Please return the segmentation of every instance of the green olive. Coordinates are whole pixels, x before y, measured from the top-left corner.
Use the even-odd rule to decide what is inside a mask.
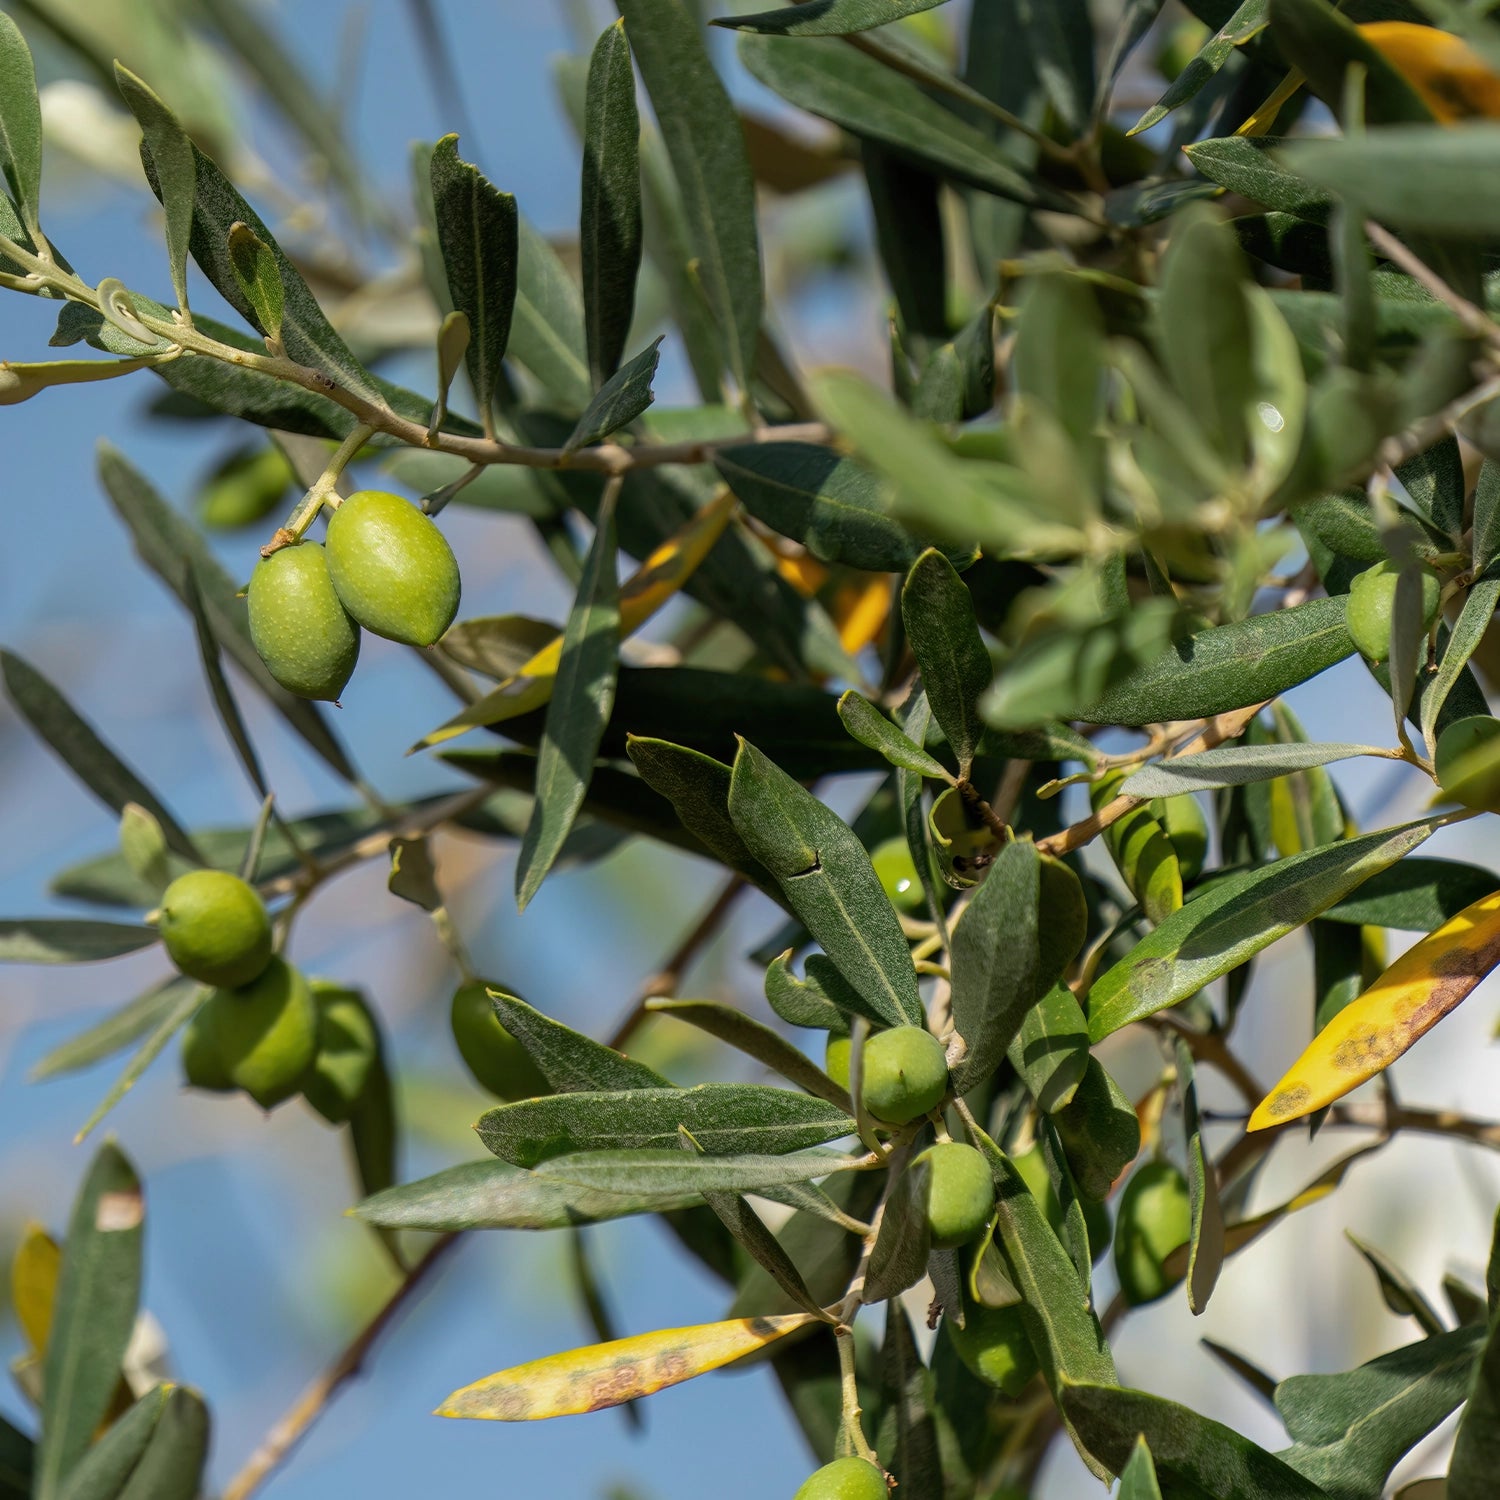
[[[852,1047],[852,1039],[847,1033],[830,1033],[825,1050],[824,1072],[832,1079],[846,1089],[850,1087],[850,1062]]]
[[[1382,663],[1389,657],[1398,577],[1401,569],[1387,558],[1358,574],[1351,584],[1346,611],[1346,627],[1357,648],[1371,663]],[[1436,576],[1424,569],[1421,578],[1424,630],[1436,617],[1440,600],[1441,586]]]
[[[1202,873],[1208,849],[1208,823],[1199,801],[1190,793],[1153,800],[1151,807],[1152,812],[1165,831],[1177,857],[1183,882],[1192,882]]]
[[[961,1330],[951,1318],[943,1320],[949,1339],[962,1362],[979,1379],[1014,1399],[1028,1385],[1039,1369],[1036,1353],[1025,1327],[1023,1312],[1019,1304],[996,1309],[977,1304],[965,1298],[965,1325]]]
[[[318,1009],[304,976],[278,956],[273,956],[264,972],[248,986],[216,989],[199,1012],[209,1044],[215,1049],[229,1080],[267,1110],[297,1093],[317,1051]]]
[[[227,871],[195,870],[176,878],[163,893],[157,926],[169,956],[180,972],[214,986],[232,987],[250,983],[265,970],[273,952],[270,919],[259,894],[248,883]]]
[[[451,547],[436,525],[406,500],[388,492],[360,491],[342,502],[329,521],[326,544],[329,568],[338,597],[353,618],[377,635],[419,646],[434,645],[453,621],[460,599],[460,574]]]
[[[288,460],[278,447],[269,445],[240,449],[219,465],[200,490],[197,501],[198,517],[207,528],[223,530],[249,526],[262,519],[281,504],[293,485],[295,476]]]
[[[837,1459],[817,1470],[807,1478],[797,1491],[794,1500],[888,1500],[889,1492],[884,1474],[877,1466],[864,1459],[852,1456]]]
[[[898,911],[910,911],[920,906],[925,898],[919,875],[906,839],[898,836],[885,840],[871,852],[870,858],[885,894]]]
[[[945,1048],[935,1036],[920,1027],[907,1025],[876,1033],[866,1042],[862,1056],[862,1099],[867,1110],[877,1120],[894,1125],[905,1124],[937,1108],[949,1090]]]
[[[234,1092],[235,1085],[221,1055],[216,1034],[212,1029],[212,1015],[206,1002],[194,1015],[183,1032],[180,1051],[184,1080],[188,1086],[213,1092]]]
[[[551,1094],[552,1088],[523,1045],[499,1022],[486,988],[499,988],[481,980],[460,987],[453,996],[450,1012],[452,1032],[461,1055],[472,1076],[488,1091],[509,1102]]]
[[[969,1145],[956,1142],[942,1142],[930,1147],[915,1158],[912,1165],[925,1163],[928,1169],[927,1214],[932,1246],[941,1249],[954,1249],[974,1239],[984,1230],[994,1209],[995,1193],[989,1162],[980,1151]]]
[[[1187,1183],[1181,1172],[1168,1162],[1154,1161],[1141,1166],[1130,1179],[1122,1193],[1118,1210],[1114,1243],[1114,1261],[1122,1296],[1132,1306],[1154,1301],[1170,1291],[1182,1278],[1169,1276],[1163,1265],[1168,1257],[1191,1238],[1191,1207]]]
[[[1500,811],[1500,744],[1500,721],[1487,715],[1474,715],[1452,722],[1440,733],[1435,749],[1435,771],[1446,800],[1481,810]]]
[[[1040,1205],[1049,1224],[1061,1239],[1063,1224],[1061,1204],[1039,1146],[1033,1148],[1011,1157],[1011,1161]],[[1096,1261],[1109,1248],[1111,1237],[1110,1215],[1107,1206],[1078,1193],[1078,1200],[1081,1205],[1092,1259]]]
[[[314,1061],[302,1080],[301,1089],[309,1104],[331,1124],[346,1123],[362,1096],[379,1048],[377,1026],[361,993],[326,979],[314,978],[308,981],[318,1012],[317,1047]]]
[[[304,542],[280,549],[258,563],[252,575],[248,590],[249,627],[253,644],[274,679],[286,690],[305,698],[335,701],[352,674],[359,654],[359,630],[335,592],[324,549],[318,543]]]

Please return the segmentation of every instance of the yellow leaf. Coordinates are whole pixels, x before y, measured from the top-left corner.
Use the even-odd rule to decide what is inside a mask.
[[[837,593],[834,612],[841,644],[852,656],[876,640],[883,630],[890,613],[893,596],[890,580],[885,575],[877,575],[860,584],[848,585]]]
[[[1266,135],[1273,128],[1282,106],[1301,88],[1306,76],[1298,69],[1291,69],[1273,92],[1234,133],[1239,136],[1253,137]]]
[[[1500,961],[1500,890],[1470,905],[1402,955],[1361,995],[1335,1016],[1253,1113],[1246,1128],[1256,1130],[1302,1117],[1336,1100],[1387,1067],[1472,992]]]
[[[619,599],[622,637],[633,633],[682,588],[726,529],[738,502],[726,488],[649,556],[639,570],[621,587]],[[563,639],[560,630],[553,640],[536,652],[517,672],[469,707],[418,741],[409,753],[442,743],[474,728],[500,723],[545,706],[551,699]]]
[[[1500,118],[1500,79],[1462,38],[1433,27],[1397,21],[1367,23],[1359,27],[1361,34],[1411,85],[1439,121],[1450,123],[1469,118]]]
[[[501,1371],[453,1393],[435,1414],[446,1417],[525,1421],[583,1413],[622,1404],[731,1363],[796,1330],[818,1321],[811,1313],[734,1320],[653,1332],[569,1351]]]
[[[30,1223],[15,1253],[12,1266],[12,1301],[18,1323],[32,1354],[39,1358],[44,1354],[49,1336],[62,1254],[61,1247],[41,1226]]]
[[[783,555],[772,546],[771,550],[776,559],[777,572],[804,598],[814,597],[828,579],[828,568],[805,552]]]

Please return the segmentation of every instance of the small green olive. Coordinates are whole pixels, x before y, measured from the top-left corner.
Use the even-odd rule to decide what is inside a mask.
[[[832,1079],[846,1089],[850,1087],[850,1063],[852,1048],[852,1039],[847,1033],[830,1032],[825,1051],[824,1072]]]
[[[1198,799],[1190,793],[1153,800],[1151,805],[1153,813],[1165,831],[1178,859],[1183,882],[1192,882],[1202,873],[1208,849],[1208,822]]]
[[[273,956],[264,972],[248,986],[216,989],[199,1012],[210,1045],[215,1048],[229,1080],[267,1110],[296,1094],[317,1052],[318,1010],[305,977],[278,956]]]
[[[189,1022],[183,1033],[180,1054],[185,1084],[191,1087],[215,1092],[234,1092],[235,1086],[220,1052],[216,1033],[211,1029],[212,1013],[205,1002]]]
[[[1017,1305],[996,1309],[977,1304],[965,1298],[965,1326],[961,1329],[949,1317],[943,1320],[949,1339],[962,1362],[979,1379],[1014,1399],[1029,1384],[1040,1368],[1036,1353],[1025,1327],[1023,1310]]]
[[[247,597],[251,640],[273,678],[285,689],[301,697],[335,701],[352,674],[359,654],[359,630],[335,592],[324,549],[315,542],[304,542],[280,549],[258,563],[252,574]]]
[[[927,1215],[932,1245],[939,1249],[954,1249],[974,1239],[984,1230],[994,1209],[995,1195],[992,1175],[988,1161],[980,1151],[969,1145],[957,1142],[941,1142],[918,1154],[911,1165],[925,1163],[928,1170]]]
[[[912,911],[923,903],[924,894],[919,875],[906,839],[898,836],[885,840],[871,852],[870,859],[887,897],[898,911]]]
[[[1440,733],[1435,750],[1435,768],[1437,779],[1446,799],[1468,807],[1490,811],[1500,811],[1500,743],[1500,720],[1486,715],[1474,715],[1452,722]]]
[[[290,463],[278,447],[268,445],[239,449],[219,466],[200,489],[197,500],[198,516],[204,526],[219,530],[234,529],[252,525],[278,507],[290,491],[295,479]]]
[[[460,987],[453,996],[450,1011],[451,1027],[457,1047],[472,1076],[488,1091],[509,1102],[552,1094],[552,1088],[523,1045],[499,1022],[486,990],[494,987],[481,980]]]
[[[1390,656],[1393,617],[1399,568],[1388,558],[1363,571],[1354,578],[1350,587],[1346,612],[1346,627],[1357,648],[1369,661],[1379,664]],[[1425,569],[1421,575],[1424,629],[1436,618],[1442,587],[1435,575]]]
[[[1114,1261],[1122,1296],[1132,1306],[1154,1301],[1169,1292],[1182,1278],[1169,1276],[1163,1265],[1168,1257],[1191,1238],[1191,1208],[1187,1182],[1178,1168],[1164,1161],[1147,1162],[1133,1174],[1122,1193],[1117,1214],[1114,1244]]]
[[[180,876],[165,889],[159,910],[158,929],[171,960],[182,973],[214,986],[233,987],[250,983],[264,971],[272,955],[272,937],[269,916],[259,895],[248,883],[227,871],[197,870]]]
[[[807,1478],[797,1491],[794,1500],[888,1500],[889,1492],[883,1472],[875,1465],[864,1459],[852,1456],[837,1459],[817,1470]]]
[[[326,544],[329,568],[338,597],[353,618],[377,635],[423,647],[434,644],[453,621],[460,599],[460,573],[448,541],[432,521],[400,496],[380,491],[360,491],[342,502],[328,524]]]
[[[308,983],[318,1011],[317,1048],[314,1060],[300,1084],[308,1103],[332,1125],[346,1122],[361,1098],[379,1047],[377,1027],[361,992],[322,978],[311,978]]]
[[[931,1111],[941,1103],[949,1088],[945,1048],[935,1036],[920,1027],[907,1025],[876,1033],[866,1042],[862,1056],[862,1096],[865,1107],[874,1118],[887,1124],[902,1125]]]

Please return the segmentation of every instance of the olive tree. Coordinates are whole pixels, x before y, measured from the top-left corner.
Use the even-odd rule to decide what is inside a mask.
[[[141,76],[40,0],[0,18],[0,285],[57,303],[56,360],[0,364],[0,402],[69,399],[51,387],[130,377],[178,417],[234,417],[245,438],[198,497],[206,527],[261,526],[261,560],[242,578],[122,451],[100,451],[99,484],[146,566],[180,602],[225,734],[262,806],[253,828],[191,829],[34,665],[3,655],[10,704],[118,820],[118,843],[53,884],[98,913],[0,921],[0,959],[33,965],[96,962],[160,945],[164,975],[42,1060],[49,1076],[129,1053],[82,1136],[175,1044],[186,1084],[276,1107],[299,1097],[351,1143],[359,1215],[400,1272],[393,1297],[227,1486],[226,1500],[256,1494],[459,1236],[657,1216],[675,1248],[722,1282],[722,1320],[574,1347],[453,1390],[439,1416],[518,1422],[596,1411],[752,1358],[771,1368],[810,1449],[803,1500],[1027,1496],[1056,1444],[1129,1499],[1372,1500],[1407,1453],[1458,1410],[1449,1471],[1402,1494],[1489,1497],[1500,1460],[1496,1251],[1483,1288],[1454,1280],[1442,1314],[1389,1258],[1364,1250],[1389,1307],[1416,1322],[1415,1339],[1348,1372],[1266,1376],[1274,1351],[1217,1352],[1286,1424],[1274,1453],[1205,1413],[1122,1383],[1109,1339],[1133,1310],[1172,1295],[1202,1313],[1228,1258],[1315,1203],[1403,1132],[1496,1148],[1500,1125],[1396,1098],[1384,1071],[1500,964],[1500,874],[1421,849],[1442,828],[1500,810],[1500,725],[1487,706],[1500,578],[1500,334],[1493,316],[1500,217],[1500,26],[1460,0],[1124,0],[816,0],[703,23],[687,0],[631,0],[557,76],[581,144],[576,259],[540,235],[451,135],[414,149],[410,212],[374,205],[341,133],[250,5],[203,0],[184,21],[255,76],[354,227],[412,251],[431,340],[430,380],[416,392],[379,373],[393,347],[346,341],[313,291],[316,256],[270,226],[221,165],[234,148],[173,110],[182,80]],[[192,1500],[202,1489],[212,1391],[120,1380],[138,1303],[144,1200],[125,1149],[109,1140],[86,1165],[64,1236],[29,1235],[15,1266],[34,1432],[0,1426],[0,1494],[49,1500]],[[623,1019],[585,1035],[472,969],[431,838],[454,827],[512,848],[521,910],[556,867],[650,839],[717,873],[717,890]],[[452,1040],[494,1102],[474,1127],[489,1156],[406,1181],[380,995],[298,970],[294,942],[325,886],[362,861],[387,861],[391,896],[429,911],[456,970]],[[43,132],[26,33],[77,50],[138,124],[143,179],[160,204],[170,304],[70,261],[39,215]],[[867,194],[888,317],[879,374],[824,367],[766,297],[778,237],[767,199],[844,192]],[[392,806],[322,708],[356,679],[366,631],[399,642],[453,694],[451,715],[399,731],[472,786]],[[565,620],[463,615],[447,506],[527,515],[574,597]],[[678,993],[740,896],[757,893],[765,1009]],[[349,789],[342,806],[283,808],[241,710],[255,694]],[[1245,1062],[1236,1024],[1270,998],[1253,978],[1281,939],[1311,945],[1311,978],[1281,1004],[1285,1076],[1269,1087]],[[1391,705],[1337,743],[1309,741],[1284,695],[1353,657]],[[1329,766],[1363,757],[1398,763],[1426,790],[1420,817],[1358,828]],[[732,1080],[682,1087],[633,1046],[656,1016],[707,1033]],[[1277,1143],[1311,1128],[1358,1142],[1290,1198],[1256,1191]],[[792,108],[742,119],[714,60],[734,64]],[[652,404],[665,339],[695,393],[678,408]],[[1149,1073],[1124,1087],[1122,1033]]]

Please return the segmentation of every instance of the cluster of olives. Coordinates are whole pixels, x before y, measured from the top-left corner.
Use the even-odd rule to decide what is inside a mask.
[[[460,596],[459,568],[447,540],[432,521],[399,495],[363,490],[342,501],[328,523],[326,545],[304,540],[274,551],[256,566],[247,591],[251,640],[274,679],[294,695],[335,701],[351,676],[359,654],[360,627],[397,642],[426,647],[436,643],[456,615]]]
[[[378,1051],[377,1027],[360,993],[332,982],[307,978],[273,951],[270,918],[259,895],[247,882],[228,872],[200,869],[177,878],[165,890],[155,921],[169,956],[182,973],[214,987],[185,1030],[182,1045],[184,1076],[191,1086],[221,1092],[241,1090],[268,1110],[299,1093],[332,1124],[346,1121],[363,1094]]]

